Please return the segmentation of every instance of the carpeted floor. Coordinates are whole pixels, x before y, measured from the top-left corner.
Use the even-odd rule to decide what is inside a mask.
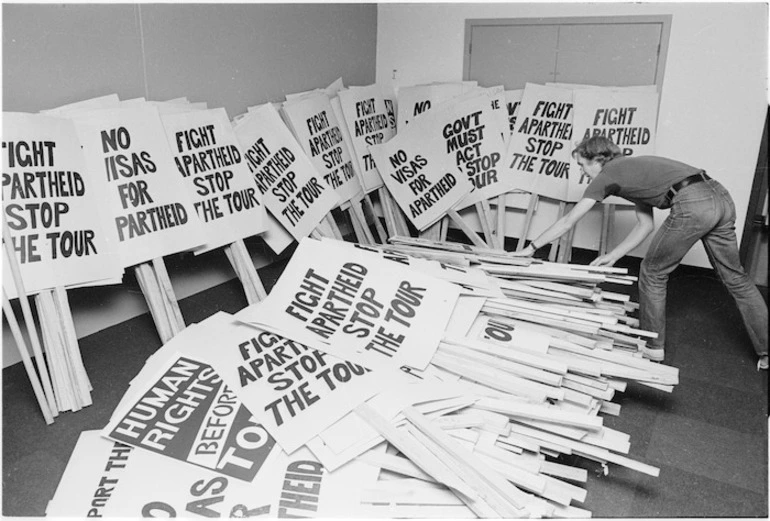
[[[660,476],[655,478],[611,464],[605,476],[600,465],[574,456],[568,462],[589,469],[588,498],[582,506],[598,517],[768,517],[768,373],[755,370],[756,358],[732,300],[710,270],[680,266],[669,283],[669,341],[666,363],[680,368],[680,383],[671,394],[630,383],[626,392],[617,394],[614,401],[622,405],[619,417],[605,416],[605,425],[631,435],[630,457],[661,468]],[[146,358],[161,345],[150,317],[146,314],[80,340],[82,357],[93,386],[93,405],[78,412],[60,414],[53,425],[46,426],[21,363],[3,370],[2,516],[43,516],[81,431],[102,428]],[[180,301],[180,307],[187,323],[201,321],[217,311],[237,312],[247,304],[238,282],[232,281]],[[282,260],[258,271],[267,290],[271,289],[286,262]],[[591,253],[576,251],[572,262],[586,262],[592,258]],[[638,259],[619,263],[638,274]],[[634,288],[630,289],[633,301],[638,299]],[[612,291],[630,291],[625,285]]]

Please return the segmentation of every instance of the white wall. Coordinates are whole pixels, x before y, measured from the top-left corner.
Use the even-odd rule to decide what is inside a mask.
[[[672,15],[672,24],[660,105],[656,153],[703,168],[731,192],[737,207],[736,235],[741,238],[767,106],[767,5],[763,3],[584,3],[495,3],[431,4],[382,4],[378,6],[377,81],[398,87],[438,81],[458,81],[462,79],[465,19],[593,16]],[[598,206],[577,226],[575,246],[598,249],[600,214]],[[532,226],[530,237],[538,234],[556,218],[556,205],[541,204]],[[616,218],[615,244],[629,231],[634,221],[633,210],[622,210]],[[706,255],[700,243],[683,259],[686,265],[709,266]],[[508,211],[508,235],[517,236],[523,220],[523,211]],[[641,258],[647,248],[648,240],[631,253]],[[656,224],[660,224],[668,212],[656,212]]]

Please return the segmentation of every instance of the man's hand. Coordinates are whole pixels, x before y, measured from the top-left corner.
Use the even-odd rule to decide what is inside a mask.
[[[618,259],[613,256],[614,255],[608,254],[600,256],[593,260],[590,264],[590,266],[613,266]]]

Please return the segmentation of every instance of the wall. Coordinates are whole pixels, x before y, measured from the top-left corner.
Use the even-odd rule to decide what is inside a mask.
[[[325,86],[341,76],[346,85],[368,85],[374,82],[377,14],[375,4],[3,4],[3,83],[2,102],[4,111],[34,112],[114,92],[122,99],[141,97],[153,100],[165,100],[185,96],[192,102],[205,101],[209,107],[225,107],[231,117],[246,111],[246,107],[270,101],[280,101],[288,94]],[[124,285],[69,292],[77,334],[81,337],[145,312],[148,308],[137,288]],[[174,257],[169,269],[178,299],[231,279],[235,275],[221,252],[212,252],[199,259]],[[20,360],[4,321],[3,334],[3,367]],[[252,241],[248,245],[257,268],[273,260],[272,254]]]
[[[741,236],[757,159],[767,105],[767,36],[768,8],[766,3],[556,3],[382,4],[378,6],[377,81],[392,83],[394,87],[441,81],[458,81],[462,79],[465,18],[508,18],[655,15],[672,15],[672,24],[660,105],[656,153],[704,168],[731,192],[737,207],[737,237]],[[577,226],[575,246],[597,249],[601,222],[599,205]],[[530,237],[537,235],[556,219],[556,205],[541,203],[533,223]],[[633,210],[621,210],[616,219],[615,244],[629,231],[635,220]],[[684,259],[685,265],[708,266],[706,254],[700,242]],[[508,211],[507,227],[516,237],[523,221],[523,211]],[[631,253],[641,258],[646,250],[649,239]],[[656,224],[660,224],[668,212],[655,211]]]

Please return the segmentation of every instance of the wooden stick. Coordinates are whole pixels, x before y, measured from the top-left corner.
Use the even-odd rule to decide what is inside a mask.
[[[496,232],[501,249],[505,250],[506,226],[507,204],[507,194],[503,193],[498,196],[497,201],[497,223]]]
[[[410,439],[400,432],[389,422],[366,403],[363,403],[355,408],[356,414],[364,420],[389,442],[421,469],[438,481],[471,499],[477,497],[476,492],[450,471],[445,465],[426,450],[418,445],[412,443]]]
[[[484,200],[480,202],[483,212],[487,218],[488,226],[490,230],[491,244],[493,244],[495,249],[503,250],[503,244],[500,239],[496,231],[496,220],[488,200]]]
[[[344,240],[341,232],[331,212],[329,212],[324,218],[331,230],[333,234],[334,238],[341,241]]]
[[[355,238],[355,242],[362,244],[370,244],[367,239],[364,233],[360,223],[358,219],[353,214],[352,210],[349,205],[344,211],[344,213],[347,217],[347,219],[352,227]]]
[[[568,262],[568,258],[570,257],[571,244],[572,244],[571,238],[574,232],[574,227],[573,227],[560,238],[557,262],[564,263]],[[564,213],[565,215],[570,212],[573,207],[574,207],[574,203],[566,203]]]
[[[441,220],[440,234],[439,239],[440,242],[446,242],[449,228],[449,216],[444,216]]]
[[[520,517],[526,504],[526,496],[494,471],[470,454],[466,454],[462,449],[458,450],[453,447],[454,443],[448,435],[439,428],[429,422],[425,417],[412,407],[406,407],[403,411],[404,416],[427,438],[434,443],[443,451],[449,454],[465,471],[461,476],[465,479],[471,479],[480,497],[492,506],[502,517]]]
[[[245,268],[243,265],[242,258],[236,254],[232,243],[222,247],[229,261],[242,285],[247,301],[249,305],[253,304],[259,301],[255,290],[248,279],[248,276],[245,272]]]
[[[611,236],[613,225],[615,209],[615,204],[611,203],[603,205],[602,222],[602,226],[600,240],[599,255],[605,255],[609,248],[609,244],[611,240]]]
[[[489,248],[488,244],[471,228],[469,226],[455,210],[450,210],[446,213],[452,220],[466,235],[471,241],[474,245],[486,248]]]
[[[538,205],[539,197],[538,195],[533,193],[530,197],[523,224],[516,248],[516,251],[522,251],[526,242],[533,217]]]
[[[350,216],[353,223],[358,222],[360,228],[364,235],[364,244],[376,244],[376,241],[367,222],[366,216],[362,209],[362,199],[351,202]]]
[[[50,290],[43,290],[34,297],[40,324],[40,330],[50,372],[56,407],[54,413],[72,410],[74,401],[71,387],[67,385],[67,381],[62,342],[55,315],[53,302]]]
[[[400,236],[410,236],[409,228],[406,220],[405,216],[400,207],[389,192],[387,192],[387,196],[392,200],[392,205],[397,228],[398,228]]]
[[[243,240],[238,240],[233,243],[233,249],[242,259],[246,269],[246,272],[250,279],[251,285],[254,289],[260,301],[267,297],[267,293],[256,269],[250,254]]]
[[[432,225],[429,226],[425,229],[419,232],[419,237],[425,239],[433,241],[439,241],[440,239],[441,230],[442,222],[443,218],[437,221]]]
[[[559,240],[552,242],[548,257],[549,262],[555,262],[561,241],[561,238]],[[558,215],[557,219],[561,218],[565,215],[566,203],[562,201],[559,201]]]
[[[55,402],[50,379],[33,318],[29,304],[17,257],[16,258],[14,245],[7,221],[3,218],[3,238],[7,255],[8,261],[16,291],[21,307],[26,329],[31,342],[36,361],[37,368],[40,374],[40,378],[48,406],[49,410],[55,410]]]
[[[496,247],[495,239],[492,234],[492,227],[490,224],[490,216],[488,210],[487,212],[480,201],[474,205],[478,217],[485,242],[492,248],[498,249]]]
[[[363,198],[363,203],[365,208],[368,209],[372,216],[375,225],[375,229],[377,233],[378,237],[377,242],[384,245],[387,241],[387,234],[380,220],[375,211],[373,202],[372,202],[370,194],[365,194]]]
[[[75,390],[80,402],[80,406],[88,406],[92,404],[90,393],[92,386],[86,372],[83,362],[66,291],[60,285],[53,290],[54,302],[64,338],[64,345],[75,374]]]
[[[386,223],[388,238],[399,235],[403,235],[398,230],[393,207],[394,202],[391,198],[387,188],[383,186],[378,191],[382,208]]]
[[[182,331],[186,326],[185,322],[178,304],[166,267],[163,257],[159,257],[152,260],[152,268],[155,273],[161,293],[163,304],[167,309],[170,323],[175,334]]]
[[[52,424],[54,419],[46,397],[30,356],[27,346],[4,288],[3,289],[3,310],[13,335],[18,350],[22,358],[23,363],[42,413],[47,424]]]
[[[171,317],[168,315],[167,310],[161,299],[161,292],[157,280],[149,263],[141,263],[135,267],[135,272],[138,283],[147,303],[151,316],[152,316],[161,340],[163,344],[169,341],[174,335],[171,323]]]

